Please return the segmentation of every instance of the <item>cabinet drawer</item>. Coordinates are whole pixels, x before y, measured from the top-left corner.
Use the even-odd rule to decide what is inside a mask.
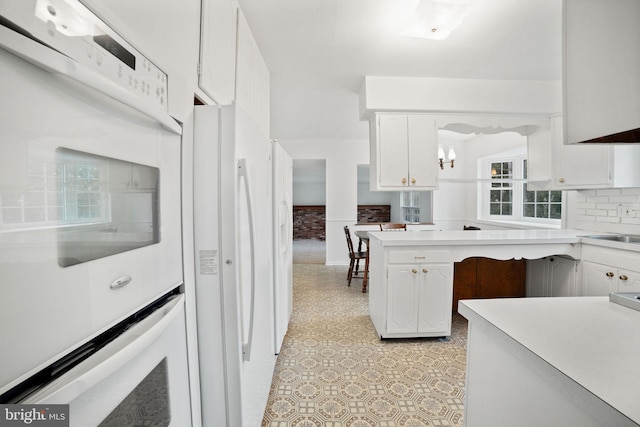
[[[583,261],[588,261],[623,269],[637,271],[638,269],[640,257],[640,252],[621,249],[611,248],[585,244],[583,242],[582,249],[582,257]]]
[[[396,264],[403,263],[427,263],[442,262],[446,263],[451,262],[451,255],[449,251],[435,250],[432,251],[428,250],[390,250],[388,256],[388,262]]]

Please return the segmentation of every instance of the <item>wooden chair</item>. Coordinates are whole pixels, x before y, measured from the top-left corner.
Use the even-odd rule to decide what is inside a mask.
[[[395,231],[401,230],[405,230],[406,232],[406,224],[402,223],[380,223],[380,231],[397,230]]]
[[[355,251],[348,226],[344,226],[345,237],[346,237],[349,254],[350,262],[347,280],[348,280],[348,286],[350,286],[352,278],[358,275],[359,269],[359,263],[361,259],[366,261],[367,257],[367,251]],[[368,266],[365,265],[365,271]]]

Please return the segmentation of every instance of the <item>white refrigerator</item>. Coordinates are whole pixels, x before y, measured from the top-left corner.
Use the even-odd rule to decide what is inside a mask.
[[[274,323],[274,348],[278,354],[285,336],[292,311],[292,240],[293,236],[292,179],[292,159],[277,140],[272,140],[273,150],[272,164],[273,172],[273,206],[274,234],[273,238],[274,244],[274,294],[275,300]]]
[[[269,393],[277,351],[274,343],[276,311],[273,272],[273,237],[271,144],[267,134],[240,107],[196,106],[194,116],[194,230],[197,327],[203,421],[204,427],[231,426],[259,426],[261,422]]]

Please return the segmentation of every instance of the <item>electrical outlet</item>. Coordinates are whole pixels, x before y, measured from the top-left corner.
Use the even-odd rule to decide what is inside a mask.
[[[635,218],[638,214],[638,210],[635,206],[627,205],[619,205],[618,208],[618,216],[624,218]]]

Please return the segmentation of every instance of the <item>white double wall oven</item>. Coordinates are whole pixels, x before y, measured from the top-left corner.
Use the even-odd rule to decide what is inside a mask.
[[[181,126],[167,114],[167,75],[78,2],[48,0],[0,1],[0,94],[0,271],[2,294],[0,305],[0,403],[69,403],[71,425],[125,425],[132,415],[117,411],[120,404],[137,387],[147,387],[143,395],[168,402],[143,425],[191,426],[186,350],[181,239],[180,192]],[[149,381],[166,384],[166,388],[148,387]]]

